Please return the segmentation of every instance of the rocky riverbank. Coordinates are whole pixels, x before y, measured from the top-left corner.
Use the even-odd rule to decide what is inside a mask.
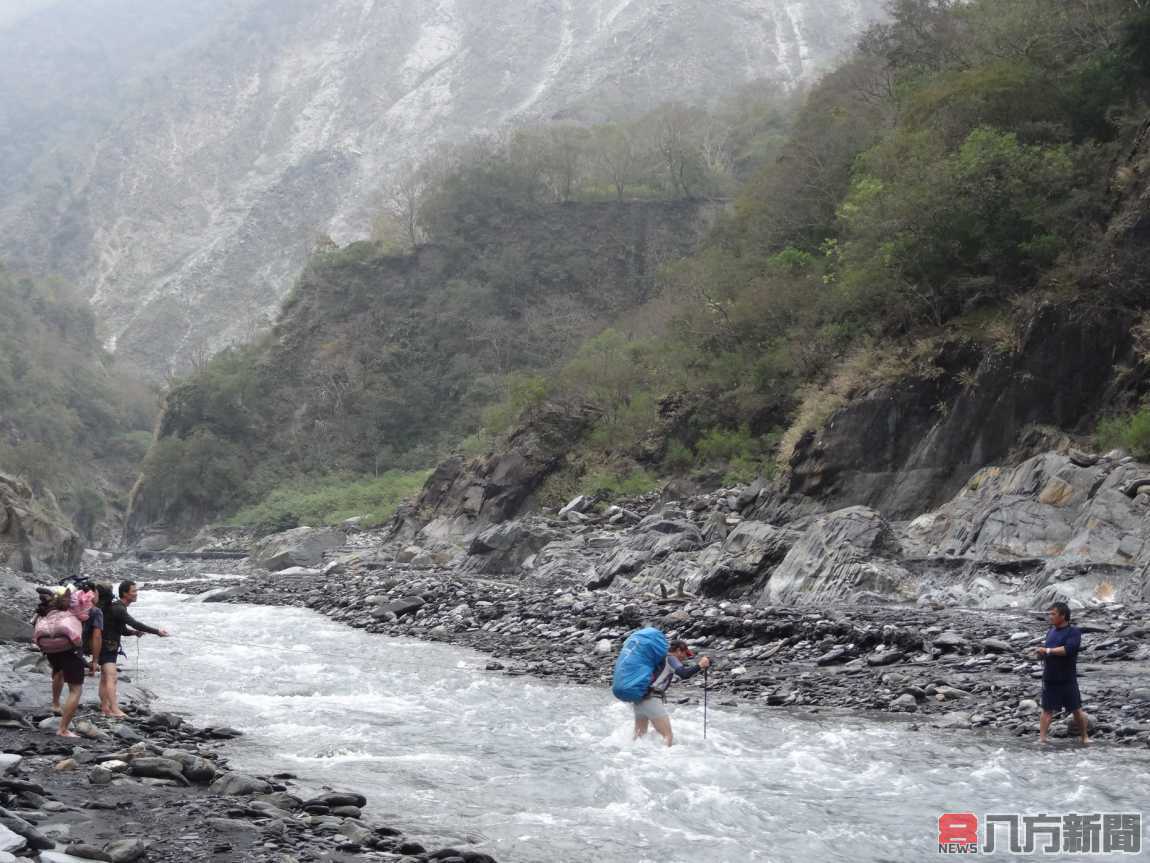
[[[401,564],[299,575],[252,574],[244,584],[219,589],[219,600],[305,606],[367,631],[461,644],[489,654],[488,672],[526,674],[602,687],[606,695],[615,654],[629,630],[650,623],[685,639],[717,660],[708,680],[714,703],[808,710],[836,709],[879,714],[913,714],[920,724],[1024,736],[1036,736],[1040,666],[1032,654],[1047,629],[1043,613],[859,604],[830,609],[762,607],[722,600],[568,591],[490,579],[465,578],[445,570],[413,571]],[[1081,684],[1097,738],[1123,745],[1150,746],[1150,634],[1143,609],[1114,606],[1089,610],[1075,621],[1085,630],[1087,651],[1080,663]],[[672,690],[680,703],[701,699],[701,676]],[[1053,735],[1066,736],[1067,726],[1059,724]]]
[[[580,497],[560,511],[483,526],[455,518],[416,522],[408,512],[386,533],[301,528],[255,544],[251,558],[232,569],[245,580],[204,594],[201,599],[301,605],[371,632],[455,642],[490,654],[489,670],[607,686],[616,651],[631,628],[651,624],[688,640],[717,659],[707,683],[723,701],[782,709],[871,711],[933,725],[1021,736],[1036,736],[1041,667],[1033,652],[1047,630],[1044,609],[1057,598],[1070,602],[1085,637],[1078,670],[1095,738],[1127,746],[1150,745],[1150,627],[1147,622],[1147,575],[1150,564],[1150,469],[1116,452],[1102,457],[1070,451],[1043,453],[1012,468],[985,468],[949,503],[912,521],[890,522],[863,506],[828,512],[810,499],[781,498],[766,486],[731,489],[683,498],[648,496],[607,506]],[[150,579],[222,570],[219,562],[151,564]],[[703,680],[676,689],[682,700],[698,699]],[[131,571],[140,564],[120,562],[112,570]],[[177,589],[201,590],[201,581]]]
[[[717,659],[707,682],[720,701],[773,708],[865,712],[908,717],[917,723],[1024,737],[1036,736],[1041,666],[1033,654],[1047,628],[1044,608],[1054,599],[1068,599],[1086,636],[1078,669],[1095,738],[1124,746],[1150,746],[1150,627],[1145,623],[1150,501],[1148,468],[1121,456],[1045,453],[1013,468],[981,470],[953,502],[911,521],[890,523],[865,506],[825,513],[809,502],[779,501],[767,487],[732,489],[679,499],[651,496],[603,506],[580,498],[556,514],[530,516],[458,534],[433,521],[413,530],[408,515],[390,533],[299,529],[264,540],[229,570],[224,561],[110,562],[104,566],[110,578],[128,574],[202,593],[204,572],[230,573],[243,579],[203,594],[200,599],[299,605],[368,631],[457,643],[490,655],[489,671],[542,676],[607,688],[616,651],[629,630],[649,623],[688,640]],[[683,700],[699,699],[703,682],[698,678],[674,691]]]
[[[756,486],[685,496],[668,493],[609,503],[579,498],[560,511],[487,524],[460,516],[422,521],[409,511],[387,530],[301,528],[257,542],[225,532],[203,540],[199,556],[87,557],[88,574],[111,582],[130,577],[207,602],[246,602],[302,606],[366,631],[460,644],[487,653],[486,673],[535,676],[602,687],[605,700],[615,654],[629,630],[646,623],[659,626],[717,660],[707,680],[713,704],[810,713],[843,711],[899,719],[925,732],[936,727],[1036,739],[1041,666],[1033,654],[1046,629],[1044,609],[1053,599],[1069,600],[1085,636],[1078,670],[1094,739],[1108,746],[1150,746],[1150,625],[1146,624],[1147,574],[1150,563],[1150,469],[1118,454],[1045,453],[1010,469],[981,470],[952,502],[908,522],[891,522],[864,506],[827,512],[815,502],[778,497],[771,488]],[[39,859],[65,861],[61,853],[127,860],[149,842],[148,859],[285,861],[372,859],[483,861],[485,855],[449,849],[430,853],[362,818],[357,799],[291,791],[288,776],[242,777],[229,773],[214,731],[189,728],[175,718],[149,716],[143,699],[132,722],[115,725],[91,719],[91,740],[76,750],[29,724],[46,717],[43,703],[10,695],[0,735],[4,750],[23,758],[0,784],[7,806],[54,843]],[[682,703],[701,698],[704,681],[699,676],[672,691]],[[47,680],[35,678],[37,697],[46,698]],[[1053,736],[1068,737],[1068,723],[1059,722]],[[246,559],[225,552],[252,545]]]
[[[222,727],[196,728],[176,715],[151,711],[151,695],[122,677],[121,700],[130,716],[121,722],[99,715],[95,701],[95,679],[90,679],[73,729],[84,739],[68,741],[55,735],[56,720],[49,707],[49,680],[38,650],[17,641],[0,642],[0,863],[38,860],[42,863],[81,863],[86,860],[185,863],[208,860],[220,863],[305,863],[309,861],[398,861],[402,863],[494,863],[488,855],[466,850],[424,847],[390,826],[374,823],[363,811],[368,801],[360,794],[340,789],[309,787],[288,773],[252,777],[229,769],[225,745],[240,732]]]

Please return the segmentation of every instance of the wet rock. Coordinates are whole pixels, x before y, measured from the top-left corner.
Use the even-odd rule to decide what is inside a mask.
[[[73,857],[81,858],[86,860],[109,861],[110,859],[109,855],[101,848],[84,843],[75,843],[68,846],[67,850],[67,854]]]
[[[127,838],[109,843],[104,848],[108,860],[112,863],[133,863],[145,855],[148,849],[147,843],[142,838]]]
[[[46,836],[30,822],[6,809],[0,809],[0,826],[20,837],[27,846],[35,850],[43,850],[52,848],[54,844],[52,840]]]
[[[343,806],[351,806],[359,808],[366,806],[367,800],[363,795],[352,792],[325,792],[302,803],[305,808],[311,805],[321,805],[331,808]]]
[[[273,793],[261,795],[255,799],[260,802],[265,803],[285,811],[292,812],[302,807],[302,800],[296,796],[286,792],[271,792]]]
[[[204,784],[212,782],[217,775],[218,771],[214,763],[206,759],[180,750],[168,749],[163,751],[162,757],[178,763],[183,776],[193,783]]]
[[[19,852],[25,849],[27,846],[25,839],[4,826],[0,824],[0,851],[7,852]]]
[[[1080,736],[1079,724],[1075,716],[1072,715],[1067,718],[1065,725],[1067,735],[1076,737]],[[1098,729],[1098,724],[1094,716],[1088,713],[1087,716],[1087,731],[1088,735],[1092,735],[1096,733]]]
[[[189,598],[188,602],[201,603],[217,603],[224,602],[230,599],[241,597],[251,589],[245,585],[234,585],[232,586],[215,588],[208,590]]]
[[[210,787],[212,793],[231,796],[243,796],[257,794],[268,794],[273,790],[267,782],[252,776],[238,773],[226,773],[214,781]]]
[[[918,709],[918,703],[914,696],[908,693],[899,696],[891,703],[890,710],[897,712],[916,712]]]

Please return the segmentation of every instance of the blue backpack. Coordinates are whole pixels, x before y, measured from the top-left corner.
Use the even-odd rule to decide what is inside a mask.
[[[626,702],[637,702],[642,700],[647,693],[655,673],[665,660],[669,646],[668,638],[658,629],[649,627],[634,631],[625,640],[614,669],[612,691],[615,697]]]

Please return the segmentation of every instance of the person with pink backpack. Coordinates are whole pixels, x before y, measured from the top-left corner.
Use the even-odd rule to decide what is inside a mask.
[[[68,729],[79,705],[85,676],[85,664],[80,651],[82,643],[82,621],[72,612],[70,592],[66,591],[44,595],[37,610],[33,630],[33,642],[46,657],[52,670],[53,692],[53,709],[60,709],[61,716],[57,735],[72,738],[79,736]],[[63,705],[58,704],[64,683],[68,684],[69,692]]]

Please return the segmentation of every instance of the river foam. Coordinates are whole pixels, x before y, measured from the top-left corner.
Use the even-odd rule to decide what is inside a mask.
[[[181,596],[150,591],[133,611],[144,621],[169,627],[176,638],[143,640],[142,674],[163,708],[187,713],[196,722],[232,725],[246,732],[229,753],[236,767],[256,772],[296,771],[303,779],[364,792],[374,813],[415,834],[452,829],[448,841],[473,841],[501,861],[715,863],[754,861],[914,861],[935,857],[937,817],[944,811],[1046,813],[1150,810],[1144,779],[1150,760],[1140,752],[1102,748],[1083,751],[1064,744],[1047,751],[1023,744],[1005,749],[1001,740],[857,719],[811,720],[785,713],[710,707],[707,739],[702,738],[702,706],[674,707],[676,746],[668,750],[653,740],[632,742],[630,709],[603,690],[483,672],[484,656],[450,646],[369,635],[300,609],[187,603]]]

